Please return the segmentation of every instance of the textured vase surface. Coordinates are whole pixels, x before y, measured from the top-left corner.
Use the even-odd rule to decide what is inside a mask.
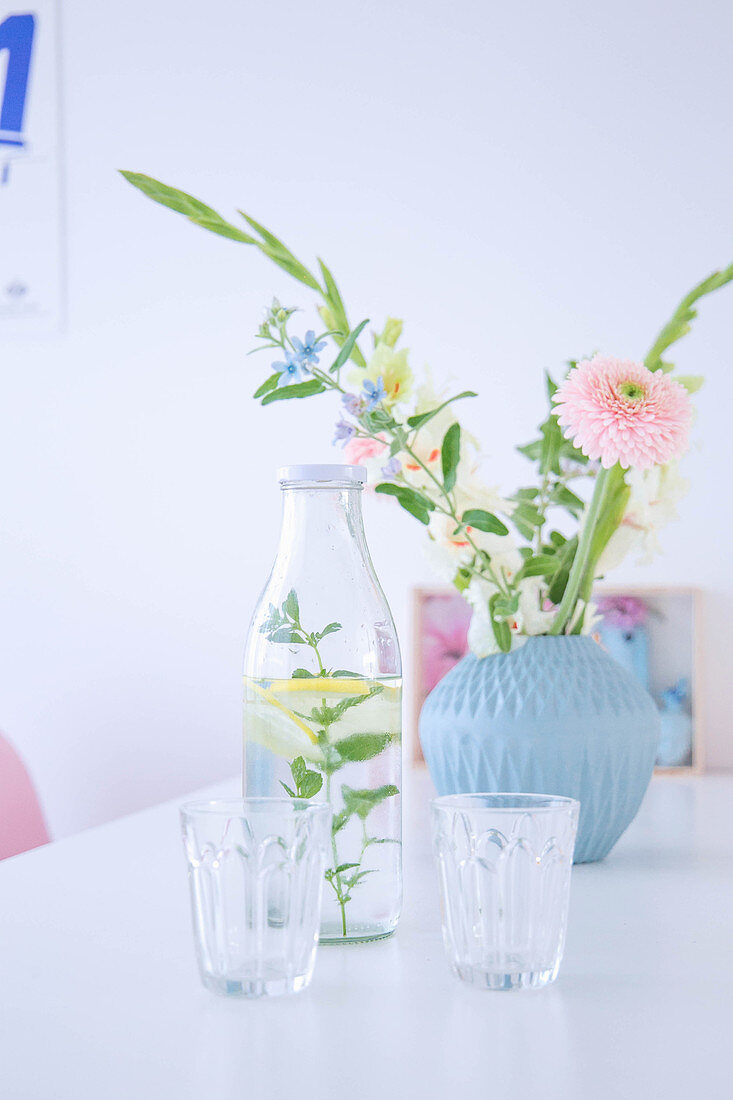
[[[426,699],[420,718],[420,738],[425,758],[439,794],[479,792],[515,792],[563,795],[578,799],[581,803],[575,862],[589,862],[605,857],[635,816],[651,777],[660,736],[660,718],[654,701],[635,678],[589,637],[532,637],[518,651],[479,659],[469,654],[447,674]]]

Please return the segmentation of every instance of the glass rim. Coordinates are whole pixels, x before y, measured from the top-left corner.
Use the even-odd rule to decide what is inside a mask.
[[[580,808],[580,801],[569,796],[556,795],[527,792],[473,792],[440,796],[430,800],[430,807],[436,810],[484,812],[495,813],[510,813],[525,812],[536,813],[549,812],[565,809],[571,809],[577,812]],[[498,800],[516,800],[509,804],[502,804]],[[498,802],[492,805],[481,800],[494,800]]]
[[[287,809],[298,815],[332,813],[331,805],[327,802],[317,802],[304,798],[291,798],[287,796],[257,796],[249,797],[237,796],[229,798],[205,800],[205,799],[188,801],[180,805],[179,812],[182,817],[204,816],[234,818],[245,818],[250,814],[282,811]]]

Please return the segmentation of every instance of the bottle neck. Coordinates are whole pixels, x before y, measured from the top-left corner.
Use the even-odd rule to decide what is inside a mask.
[[[335,568],[345,557],[361,557],[371,568],[364,531],[361,503],[362,497],[362,486],[346,483],[335,483],[328,485],[299,482],[283,486],[283,505],[281,531],[276,564],[282,569],[297,561],[303,566],[309,564],[319,573],[329,566],[329,560],[333,559]]]

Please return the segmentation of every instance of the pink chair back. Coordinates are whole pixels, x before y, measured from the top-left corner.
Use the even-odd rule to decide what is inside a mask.
[[[50,839],[38,799],[29,776],[20,758],[10,744],[0,735],[0,860],[48,843]]]

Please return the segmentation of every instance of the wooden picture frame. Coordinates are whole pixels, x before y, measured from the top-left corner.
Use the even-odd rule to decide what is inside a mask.
[[[421,707],[439,672],[443,675],[468,651],[466,636],[470,610],[456,590],[446,586],[418,586],[412,589],[412,676],[411,709],[412,761],[416,764],[424,763],[419,741],[418,724]],[[689,659],[689,711],[692,723],[691,757],[688,763],[655,767],[655,774],[676,776],[702,773],[704,769],[704,746],[702,668],[702,590],[691,586],[652,586],[599,584],[594,591],[594,598],[631,596],[649,603],[659,623],[664,623],[664,601],[677,603],[675,619],[678,625],[685,619],[687,626],[687,636],[683,643]],[[435,629],[435,610],[443,603],[443,639]],[[443,652],[431,652],[430,647],[438,645],[444,641]],[[660,686],[652,682],[650,686],[653,694]],[[687,604],[688,613],[679,609]],[[654,631],[649,644],[654,645]]]

